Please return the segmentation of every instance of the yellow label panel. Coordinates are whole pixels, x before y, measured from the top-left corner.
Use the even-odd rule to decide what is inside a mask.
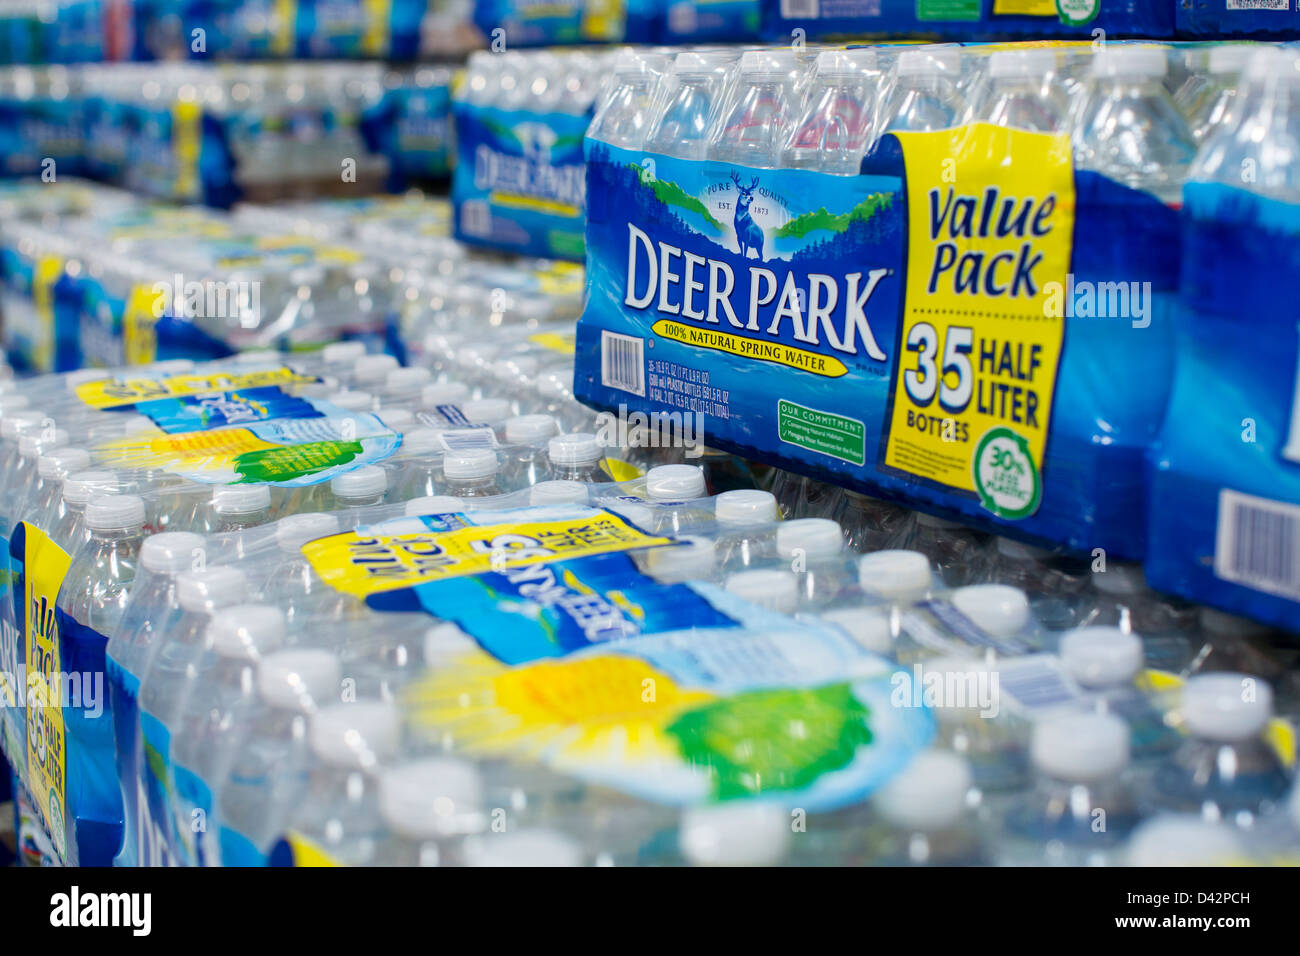
[[[64,261],[57,257],[42,257],[35,262],[34,266],[31,293],[35,310],[40,322],[40,340],[33,345],[33,365],[37,370],[48,371],[53,369],[55,331],[54,300],[54,287],[63,273]]]
[[[94,408],[105,409],[162,399],[297,383],[309,383],[317,381],[315,377],[298,373],[287,367],[236,373],[232,372],[207,375],[181,375],[164,378],[109,379],[86,383],[77,387],[77,395],[86,404]]]
[[[365,55],[372,57],[382,57],[387,54],[391,45],[390,34],[391,8],[391,0],[363,0],[364,18],[364,31],[362,39],[362,49]]]
[[[155,305],[159,297],[151,286],[135,286],[128,295],[122,321],[122,331],[125,363],[129,365],[143,365],[155,361],[157,353]]]
[[[1021,518],[1035,512],[1041,499],[1041,472],[1065,327],[1061,310],[1049,307],[1064,286],[1072,257],[1075,199],[1069,137],[973,124],[934,133],[896,133],[904,154],[908,197],[908,263],[902,333],[885,461],[888,466],[936,484],[978,494],[984,507],[1005,518]]]
[[[181,199],[199,199],[200,195],[198,167],[201,144],[201,128],[202,110],[200,104],[193,102],[178,102],[173,105],[172,116],[172,147],[174,160],[175,176],[172,198]]]
[[[993,15],[1019,15],[1028,16],[1057,17],[1056,0],[994,0],[993,9]]]
[[[335,589],[362,598],[375,593],[410,587],[426,582],[588,556],[672,543],[670,538],[649,535],[610,512],[593,510],[590,515],[550,521],[480,526],[465,525],[446,531],[432,530],[389,535],[369,536],[349,532],[311,542],[302,551],[319,575]]]
[[[824,377],[837,378],[847,374],[847,367],[835,357],[775,342],[763,341],[750,337],[691,325],[671,320],[661,319],[652,324],[652,330],[656,335],[691,346],[725,352],[742,357],[770,362]]]
[[[28,708],[27,715],[27,780],[37,808],[60,856],[66,859],[66,733],[61,707],[63,689],[59,641],[55,615],[55,604],[59,590],[70,564],[70,557],[41,530],[25,523],[25,590],[26,614],[25,635],[27,654]]]

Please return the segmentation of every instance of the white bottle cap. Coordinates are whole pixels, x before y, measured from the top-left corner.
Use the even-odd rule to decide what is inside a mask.
[[[412,411],[400,408],[380,409],[379,416],[381,422],[391,430],[398,433],[403,433],[415,423],[415,417]]]
[[[431,628],[426,632],[424,644],[424,655],[425,665],[432,668],[444,665],[450,659],[479,651],[479,646],[476,641],[455,624],[445,623]]]
[[[1109,713],[1083,713],[1064,715],[1043,720],[1034,725],[1031,744],[1031,758],[1034,766],[1047,775],[1072,783],[1088,783],[1112,777],[1126,767],[1129,761],[1130,730],[1123,720]]]
[[[553,436],[547,443],[547,455],[551,462],[563,465],[591,465],[599,462],[603,454],[603,448],[594,434],[586,433],[570,433]]]
[[[263,658],[258,668],[257,681],[259,695],[270,705],[303,713],[308,712],[335,698],[339,691],[341,678],[341,665],[336,655],[325,650],[305,649],[280,651]]]
[[[140,559],[142,567],[153,573],[173,574],[190,569],[193,565],[197,551],[204,546],[204,539],[201,535],[185,532],[164,532],[147,537],[141,546]]]
[[[1146,590],[1146,579],[1141,566],[1136,564],[1112,563],[1103,570],[1094,570],[1091,576],[1092,583],[1100,592],[1114,596],[1130,596]]]
[[[484,398],[478,400],[468,401],[460,405],[461,412],[471,424],[496,426],[504,422],[513,415],[509,401],[498,398]]]
[[[751,76],[782,76],[798,67],[798,60],[793,51],[774,49],[748,50],[742,53],[740,63],[741,72]]]
[[[395,368],[386,374],[385,387],[388,392],[395,394],[409,394],[413,395],[420,392],[426,385],[431,383],[432,373],[426,368],[415,367]]]
[[[388,475],[384,469],[375,465],[365,465],[335,476],[330,482],[330,488],[335,497],[340,499],[355,498],[365,498],[384,494],[388,487]]]
[[[890,615],[876,607],[836,609],[822,613],[821,619],[841,629],[847,634],[860,646],[867,650],[884,655],[890,654],[893,648],[893,628]]]
[[[1037,79],[1045,77],[1054,71],[1056,66],[1055,54],[1049,49],[1030,48],[1032,49],[1000,50],[995,52],[990,56],[988,64],[988,73],[991,78],[1024,78]]]
[[[385,380],[389,372],[399,367],[398,361],[392,356],[385,354],[376,354],[372,355],[364,355],[357,359],[353,365],[352,372],[355,381],[367,383],[378,383]]]
[[[741,489],[721,493],[715,497],[715,516],[718,524],[737,527],[744,526],[754,526],[775,522],[779,516],[775,497],[769,492],[751,489]]]
[[[115,474],[110,471],[84,471],[71,474],[64,481],[62,488],[64,502],[76,506],[85,505],[92,494],[109,494],[116,493],[118,486]]]
[[[932,573],[929,560],[923,553],[907,550],[887,549],[862,556],[858,561],[858,581],[863,591],[894,601],[908,601],[922,598],[932,587]]]
[[[217,611],[211,619],[206,630],[206,636],[216,654],[228,659],[254,661],[279,648],[285,636],[285,615],[278,607],[262,604],[240,604]]]
[[[650,499],[662,501],[684,501],[704,497],[706,493],[706,483],[703,470],[697,466],[680,464],[658,466],[650,469],[646,475],[646,494]]]
[[[537,828],[484,835],[466,845],[466,862],[472,867],[574,867],[582,865],[582,850],[578,843],[569,837],[555,830]]]
[[[738,801],[684,810],[679,828],[679,849],[689,863],[696,866],[768,866],[780,864],[788,851],[792,836],[791,816],[780,805],[763,802],[742,802]]]
[[[1051,557],[1054,553],[1047,549],[1026,544],[1016,540],[999,536],[996,540],[996,547],[999,554],[1017,561],[1041,561]]]
[[[129,530],[142,527],[145,519],[144,501],[136,495],[96,494],[89,499],[85,512],[85,524],[91,531]]]
[[[458,382],[445,382],[426,385],[421,392],[421,402],[426,407],[432,407],[440,405],[459,405],[467,402],[470,398],[471,393],[468,387]]]
[[[981,584],[957,588],[949,595],[952,605],[986,633],[995,636],[1010,636],[1018,633],[1026,627],[1030,619],[1028,599],[1023,590],[1012,586],[997,584]]]
[[[972,775],[967,761],[953,752],[929,751],[917,755],[902,771],[883,786],[873,798],[874,806],[889,823],[906,830],[929,832],[951,828],[962,820],[967,808],[966,799],[972,785]]]
[[[537,483],[529,489],[529,505],[572,504],[587,504],[589,500],[588,487],[583,482],[566,480],[551,480]]]
[[[1273,696],[1271,687],[1265,680],[1238,673],[1215,673],[1194,676],[1188,680],[1182,691],[1182,713],[1188,733],[1218,742],[1237,742],[1249,740],[1261,734],[1273,716]]]
[[[332,343],[322,349],[321,358],[324,365],[341,365],[352,364],[366,354],[365,346],[362,342],[349,341]]]
[[[1133,681],[1141,669],[1144,657],[1142,643],[1139,637],[1114,627],[1090,626],[1076,629],[1065,635],[1060,642],[1059,653],[1066,670],[1080,685],[1090,688],[1112,687]]]
[[[444,457],[443,466],[446,477],[454,479],[479,479],[493,476],[498,472],[499,464],[496,451],[486,448],[471,448],[447,453]]]
[[[433,454],[440,454],[443,450],[440,438],[441,433],[440,429],[426,427],[413,429],[402,432],[400,450],[405,456],[425,456]]]
[[[1162,49],[1150,47],[1122,46],[1112,44],[1094,54],[1091,64],[1092,75],[1096,77],[1125,77],[1148,78],[1164,77],[1168,69],[1167,53]]]
[[[851,77],[860,74],[863,68],[847,55],[847,51],[837,50],[827,50],[819,53],[815,60],[815,70],[818,77]]]
[[[41,479],[49,479],[67,475],[87,469],[90,463],[90,454],[86,449],[63,447],[47,451],[40,456],[37,463],[38,475]]]
[[[464,500],[453,496],[424,496],[407,501],[404,510],[405,515],[409,517],[437,514],[453,514],[460,513],[466,510],[466,504]]]
[[[67,445],[69,440],[68,432],[60,428],[56,428],[51,431],[41,430],[22,434],[18,440],[18,447],[20,458],[38,458],[42,451],[55,449]]]
[[[287,516],[276,522],[276,540],[279,551],[297,554],[304,545],[316,539],[336,534],[341,530],[338,520],[334,515],[320,513],[303,513]]]
[[[671,575],[675,580],[711,579],[717,571],[716,548],[713,540],[702,536],[684,535],[676,539],[681,543],[677,545],[654,548],[646,552],[647,569],[654,575]]]
[[[333,704],[318,711],[312,717],[309,735],[311,749],[318,758],[332,766],[367,770],[390,758],[397,751],[401,734],[401,721],[396,707],[389,703],[376,700]]]
[[[389,829],[420,840],[457,832],[465,817],[481,811],[483,791],[480,775],[471,762],[453,758],[431,758],[400,765],[384,771],[379,778],[379,807]]]
[[[777,550],[784,558],[793,558],[798,551],[805,557],[819,559],[831,558],[842,554],[844,547],[843,532],[838,522],[823,518],[807,518],[783,522],[778,527],[776,537]]]
[[[360,390],[341,390],[329,396],[326,401],[339,408],[350,411],[371,411],[374,407],[374,397],[371,392]]]
[[[271,503],[270,486],[263,484],[232,484],[219,486],[213,490],[212,499],[213,510],[219,514],[247,514],[270,509]]]
[[[509,418],[505,424],[505,441],[515,444],[534,444],[550,438],[555,435],[558,429],[558,424],[552,416],[544,414],[531,414]]]
[[[20,410],[4,416],[0,423],[0,438],[15,440],[22,434],[38,426],[45,420],[45,416],[39,412],[28,410]]]
[[[734,573],[726,579],[726,591],[754,604],[779,613],[790,614],[796,610],[798,603],[798,580],[792,572],[778,569],[756,569]]]
[[[182,610],[194,613],[210,613],[217,609],[243,602],[248,589],[246,577],[239,569],[226,566],[216,566],[203,569],[180,572],[176,580],[178,602]]]
[[[1220,823],[1213,823],[1192,814],[1162,814],[1142,823],[1131,835],[1127,850],[1127,865],[1139,867],[1159,867],[1220,865],[1241,859],[1245,853],[1240,841],[1230,828]]]

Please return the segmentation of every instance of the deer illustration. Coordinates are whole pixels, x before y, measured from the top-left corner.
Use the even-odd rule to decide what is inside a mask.
[[[763,262],[763,252],[764,236],[763,229],[750,218],[749,208],[752,201],[752,193],[759,183],[758,177],[754,177],[753,182],[747,187],[741,184],[734,170],[730,176],[738,191],[737,204],[733,219],[733,225],[742,258],[747,258],[750,250],[754,251],[758,259]]]

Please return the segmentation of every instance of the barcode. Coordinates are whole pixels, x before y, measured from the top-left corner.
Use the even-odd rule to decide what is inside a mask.
[[[470,423],[458,406],[452,404],[436,405],[432,412],[423,411],[415,413],[417,420],[430,427],[445,428],[449,426],[458,427],[468,427]]]
[[[1265,10],[1286,12],[1289,8],[1289,0],[1226,0],[1226,10],[1233,11]]]
[[[1300,506],[1294,505],[1224,489],[1220,493],[1214,560],[1215,573],[1218,577],[1260,590],[1300,599]]]
[[[781,0],[780,5],[781,16],[788,19],[803,18],[817,18],[819,14],[819,0]]]
[[[461,231],[467,235],[478,237],[489,237],[491,233],[491,214],[489,206],[481,201],[466,201],[461,204]]]
[[[1075,703],[1083,699],[1083,693],[1061,669],[1057,659],[1049,655],[1034,655],[1019,660],[1003,661],[999,663],[999,679],[1000,689],[1007,694],[1011,702],[1023,710],[1038,711]]]
[[[618,389],[641,397],[645,396],[644,372],[644,340],[607,331],[602,331],[602,384],[607,387]]]
[[[477,426],[468,428],[444,431],[439,435],[439,439],[445,451],[459,451],[478,448],[495,448],[497,444],[493,429],[488,426]]]

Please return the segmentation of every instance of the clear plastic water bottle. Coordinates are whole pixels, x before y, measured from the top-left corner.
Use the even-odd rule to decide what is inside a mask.
[[[1013,803],[1005,818],[1007,862],[1058,865],[1113,865],[1121,862],[1120,852],[1139,819],[1136,798],[1126,774],[1129,762],[1129,730],[1123,720],[1109,713],[1063,715],[1043,720],[1034,726],[1030,753],[1036,776],[1034,788]]]
[[[933,707],[937,730],[935,746],[962,756],[969,764],[975,789],[982,801],[1022,790],[1029,779],[1027,728],[1022,720],[1004,710],[1001,704],[999,686],[994,680],[997,671],[988,663],[968,658],[934,657],[921,661],[922,679],[928,678],[944,689]],[[914,679],[915,670],[896,672]]]
[[[644,553],[643,561],[646,572],[661,584],[671,584],[692,581],[710,582],[715,580],[719,573],[715,542],[711,538],[695,535],[685,535],[675,539],[681,543],[677,546],[652,549]]]
[[[1111,626],[1138,634],[1143,641],[1145,657],[1149,666],[1178,673],[1189,663],[1194,652],[1193,639],[1196,626],[1196,610],[1184,601],[1158,594],[1147,587],[1144,572],[1139,564],[1112,562],[1091,574],[1091,592],[1084,596],[1089,605],[1083,618],[1086,623]]]
[[[837,522],[823,518],[808,518],[782,522],[777,527],[775,540],[777,556],[798,576],[800,603],[806,608],[811,609],[828,606],[851,586],[856,585],[856,577],[845,560],[843,531]]]
[[[1155,772],[1154,787],[1159,803],[1172,810],[1201,813],[1205,818],[1247,828],[1286,797],[1290,780],[1278,756],[1263,734],[1273,717],[1273,689],[1263,680],[1244,674],[1222,673],[1194,676],[1183,687],[1179,709],[1187,739],[1170,760]]]
[[[145,669],[139,687],[140,734],[135,744],[138,779],[139,841],[142,858],[152,865],[168,865],[177,859],[177,835],[169,830],[171,774],[171,741],[169,728],[173,726],[189,686],[188,677],[206,647],[206,628],[215,611],[245,601],[249,588],[245,574],[232,567],[217,566],[179,573],[176,580],[177,598],[181,613],[163,635]]]
[[[38,461],[38,485],[27,513],[27,518],[38,527],[49,531],[63,514],[63,483],[71,474],[87,470],[90,465],[90,453],[82,448],[63,447],[42,454]]]
[[[214,614],[205,633],[207,648],[198,660],[190,678],[188,691],[171,727],[173,779],[171,829],[178,837],[178,864],[194,866],[213,865],[220,854],[215,827],[212,788],[224,777],[238,741],[238,728],[246,723],[256,703],[255,679],[257,666],[264,657],[282,648],[286,642],[285,616],[281,610],[269,605],[245,604],[226,608]]]
[[[1113,627],[1091,626],[1072,631],[1061,637],[1059,656],[1067,674],[1090,694],[1089,699],[1098,707],[1123,718],[1131,729],[1130,749],[1136,759],[1144,759],[1170,751],[1177,743],[1177,734],[1167,723],[1160,701],[1137,685],[1143,666],[1143,648],[1140,637]]]
[[[277,652],[263,659],[257,671],[256,687],[260,702],[230,759],[228,771],[217,788],[215,800],[221,863],[225,866],[264,866],[273,842],[284,832],[286,823],[306,786],[310,755],[307,743],[309,719],[318,709],[339,699],[342,666],[334,653],[319,649],[297,649]]]
[[[1017,587],[1028,594],[1034,618],[1044,627],[1053,630],[1063,630],[1082,624],[1091,610],[1086,595],[1089,585],[1089,564],[1086,559],[1030,545],[1004,537],[997,537],[988,558],[985,573],[991,581]]]
[[[139,824],[137,746],[139,727],[138,693],[141,679],[161,638],[175,624],[181,613],[174,580],[179,573],[191,569],[204,544],[201,535],[182,532],[166,532],[147,537],[140,548],[140,563],[122,619],[109,638],[106,650],[106,670],[113,723],[115,765],[124,808],[124,832],[122,848],[115,860],[116,865],[131,866],[147,862],[139,853]]]
[[[386,835],[377,847],[371,864],[387,866],[456,866],[465,863],[464,844],[466,838],[485,829],[489,822],[480,774],[472,763],[454,758],[427,758],[397,765],[382,772],[379,779],[379,804]]]
[[[384,383],[389,373],[399,367],[397,359],[390,355],[382,354],[368,354],[356,359],[348,375],[342,378],[348,388],[372,392]]]
[[[605,450],[595,434],[588,433],[569,433],[554,436],[547,442],[546,453],[549,464],[549,477],[556,480],[580,481],[588,484],[610,482],[610,477],[601,466]]]
[[[404,500],[436,494],[441,486],[443,478],[442,464],[443,448],[440,438],[440,430],[432,428],[413,428],[402,433],[402,440],[398,450],[391,460],[391,466],[396,473],[390,481],[396,500]]]
[[[442,490],[449,496],[460,498],[472,498],[489,497],[502,494],[503,490],[498,482],[500,464],[497,452],[491,448],[470,448],[446,453],[443,460],[444,486]]]
[[[900,52],[895,64],[892,89],[880,109],[880,125],[883,132],[898,131],[926,132],[954,127],[965,121],[969,108],[958,88],[961,58],[959,49],[944,47],[928,47]]]
[[[588,136],[610,145],[635,150],[643,147],[653,116],[653,95],[659,76],[666,70],[667,60],[662,54],[625,50],[620,53],[614,65],[614,88],[598,110],[588,130]]]
[[[723,570],[729,572],[748,568],[774,555],[775,523],[779,516],[775,497],[769,492],[753,489],[729,491],[716,496],[714,500],[717,529],[717,552]]]
[[[977,581],[980,575],[980,560],[987,535],[957,522],[918,512],[909,533],[900,544],[902,548],[921,552],[928,556],[947,586],[957,587]]]
[[[724,53],[684,51],[674,57],[672,72],[672,85],[666,105],[651,125],[646,142],[647,150],[683,159],[702,160],[706,158],[712,126],[720,106],[729,55]]]
[[[978,866],[991,864],[991,858],[976,826],[971,810],[973,779],[967,762],[958,755],[942,751],[929,751],[917,755],[904,770],[884,785],[872,798],[871,803],[887,827],[873,850],[872,863],[886,865]]]
[[[498,441],[503,441],[505,424],[508,419],[514,416],[515,411],[509,401],[502,398],[489,396],[469,401],[460,406],[463,415],[472,426],[490,427]]]
[[[1174,95],[1174,103],[1187,121],[1194,137],[1198,143],[1203,141],[1209,132],[1230,129],[1235,123],[1239,115],[1238,85],[1256,48],[1245,44],[1220,44],[1209,49],[1207,70],[1190,75]]]
[[[988,59],[988,84],[979,103],[974,106],[973,113],[979,120],[998,126],[1043,133],[1059,133],[1068,131],[1070,102],[1056,70],[1056,53],[1049,49],[996,50]]]
[[[377,772],[397,754],[401,739],[401,724],[398,712],[392,704],[370,701],[331,705],[312,714],[308,737],[314,763],[302,800],[290,816],[287,830],[316,846],[336,862],[347,865],[371,861],[383,835],[378,798]]]
[[[418,402],[423,390],[432,380],[432,374],[428,369],[417,367],[408,367],[392,369],[384,379],[384,385],[378,396],[383,405],[413,405]]]
[[[1123,185],[1149,192],[1168,204],[1181,202],[1181,189],[1197,150],[1193,134],[1162,83],[1168,67],[1166,52],[1159,48],[1111,45],[1093,55],[1088,93],[1084,96],[1072,131],[1076,168],[1098,172]]]
[[[212,491],[211,508],[215,518],[215,526],[213,530],[219,533],[239,531],[260,526],[270,521],[272,505],[270,487],[264,484],[236,484],[219,486]]]
[[[826,172],[843,175],[855,175],[860,171],[861,161],[874,140],[878,98],[883,86],[883,75],[876,70],[875,53],[870,50],[827,50],[817,55],[812,84],[803,113],[792,126],[789,140],[784,145],[784,166],[795,168],[816,168]]]
[[[741,164],[761,168],[773,168],[779,164],[782,150],[789,136],[799,105],[794,79],[800,68],[797,55],[791,50],[755,50],[744,52],[741,57],[736,95],[725,116],[712,143],[711,157],[721,162]],[[741,188],[741,196],[746,195],[746,188]]]
[[[852,490],[844,489],[827,516],[838,523],[843,528],[847,549],[864,553],[890,548],[902,539],[912,518],[911,513],[902,507]],[[794,510],[803,516],[802,509],[797,505]]]
[[[259,589],[260,599],[283,610],[288,630],[295,633],[322,623],[336,622],[360,610],[360,602],[327,584],[317,573],[302,551],[309,542],[339,533],[341,526],[336,515],[320,513],[304,513],[283,517],[276,524],[276,545],[280,558]]]
[[[552,416],[544,414],[530,414],[512,417],[505,424],[505,437],[508,445],[505,468],[507,482],[514,488],[530,487],[551,478],[551,465],[547,453],[549,440],[557,436],[558,424]]]
[[[89,539],[74,553],[56,601],[60,658],[65,668],[83,672],[87,678],[104,673],[108,637],[119,627],[139,563],[140,550],[144,537],[144,503],[136,496],[102,495],[93,497],[85,510]],[[115,775],[113,726],[85,695],[62,705],[67,750],[79,756],[69,767],[67,820],[75,826],[75,838],[68,842],[70,865],[110,865],[122,840],[122,799]]]

